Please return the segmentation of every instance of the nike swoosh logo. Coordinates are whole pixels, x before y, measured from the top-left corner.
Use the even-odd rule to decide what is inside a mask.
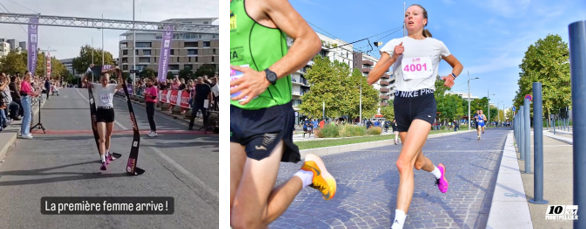
[[[428,117],[431,117],[429,114]]]
[[[317,173],[317,177],[318,176],[321,174],[320,171],[312,166],[308,165],[308,167],[309,167]]]
[[[255,146],[256,150],[261,150],[261,149],[266,151],[267,150],[264,146],[260,146],[259,148],[259,146]]]

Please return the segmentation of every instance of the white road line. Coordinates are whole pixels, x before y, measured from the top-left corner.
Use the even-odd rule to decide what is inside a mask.
[[[187,170],[169,157],[156,148],[152,147],[147,147],[152,150],[159,156],[164,159],[173,166],[180,172],[187,176],[190,179],[201,187],[207,192],[215,198],[217,199],[219,194],[215,191],[199,178]]]
[[[115,120],[115,124],[117,125],[124,130],[129,130],[129,129],[122,125],[122,124]],[[83,95],[79,90],[78,88],[74,89],[78,92],[81,97],[89,103],[89,100],[83,96]]]

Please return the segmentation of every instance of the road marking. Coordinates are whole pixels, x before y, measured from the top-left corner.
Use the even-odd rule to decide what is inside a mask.
[[[165,160],[177,169],[177,170],[185,175],[194,182],[215,198],[217,199],[219,194],[215,191],[199,178],[187,170],[169,157],[157,149],[152,147],[147,147],[152,150],[159,156]]]
[[[156,132],[159,134],[164,134],[169,135],[167,134],[182,135],[187,135],[192,134],[197,135],[195,134],[202,135],[216,135],[215,133],[208,131],[207,133],[204,131],[199,131],[179,130],[160,130]],[[61,135],[80,134],[93,134],[93,130],[46,130],[46,134],[51,135],[58,135],[63,134]],[[132,134],[134,130],[115,130],[114,129],[113,134]],[[144,130],[139,132],[141,133],[139,134],[146,134],[150,133],[150,130]],[[37,130],[36,128],[33,132],[34,133],[38,133],[43,131],[41,130]]]
[[[122,124],[115,120],[115,124],[117,125],[124,130],[129,130],[129,129],[122,125]],[[83,96],[83,95],[79,90],[77,87],[76,90],[83,99],[89,103],[89,100]]]
[[[504,150],[424,150],[423,153],[430,153],[428,152],[435,153],[450,153],[457,152],[455,153],[462,152],[500,152]],[[356,150],[354,151],[349,151],[352,152],[380,152],[384,153],[389,152],[396,152],[398,151],[390,150]]]

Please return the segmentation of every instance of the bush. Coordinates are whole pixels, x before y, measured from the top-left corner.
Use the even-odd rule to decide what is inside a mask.
[[[336,125],[325,125],[323,129],[320,129],[316,135],[319,138],[336,138],[340,136],[340,127]]]
[[[361,126],[348,125],[344,125],[341,129],[340,132],[340,136],[343,137],[361,136],[365,135],[366,130],[365,127]]]
[[[370,129],[366,130],[366,134],[369,135],[380,135],[382,131],[383,130],[379,127],[371,127]]]

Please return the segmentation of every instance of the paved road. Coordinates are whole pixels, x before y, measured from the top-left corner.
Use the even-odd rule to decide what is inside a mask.
[[[61,96],[51,96],[42,110],[42,122],[48,131],[46,135],[36,132],[32,140],[17,139],[16,147],[9,152],[0,168],[0,228],[200,228],[218,228],[218,136],[195,131],[186,131],[187,124],[160,114],[155,116],[160,134],[158,138],[149,138],[144,135],[149,132],[145,108],[139,105],[134,105],[136,116],[142,135],[138,166],[146,170],[144,175],[133,177],[127,176],[124,169],[132,138],[131,124],[125,101],[117,98],[114,102],[117,122],[112,140],[112,151],[121,153],[124,157],[111,163],[106,171],[100,171],[99,158],[91,130],[86,90],[69,88],[60,90]],[[40,211],[40,198],[46,196],[170,196],[175,198],[175,211],[173,215],[42,215]]]
[[[429,139],[423,149],[424,154],[436,164],[441,162],[447,166],[447,177],[450,183],[450,189],[445,195],[438,191],[434,176],[424,171],[415,171],[415,190],[412,202],[404,228],[485,228],[492,199],[500,159],[506,136],[507,128],[489,129],[480,141],[476,139],[476,134],[470,132],[449,136]],[[337,178],[337,194],[331,201],[324,201],[319,193],[311,188],[305,188],[296,198],[289,209],[276,221],[271,224],[271,228],[390,228],[396,207],[396,196],[399,180],[399,176],[395,163],[402,145],[386,146],[327,156],[322,157],[330,173]],[[286,163],[281,165],[277,183],[285,182],[298,170],[301,164]]]

